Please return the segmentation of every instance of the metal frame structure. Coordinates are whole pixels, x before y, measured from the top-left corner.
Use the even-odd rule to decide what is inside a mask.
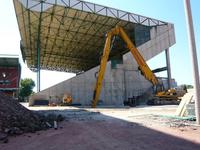
[[[150,27],[169,24],[168,23],[154,19],[131,13],[95,4],[78,0],[13,0],[15,8],[21,36],[21,49],[24,61],[26,60],[29,68],[38,72],[38,83],[40,83],[40,69],[54,70],[78,73],[87,70],[100,64],[100,58],[105,40],[105,33],[117,25],[123,27],[130,35],[132,41],[134,41],[134,37],[130,34],[134,32],[134,27],[138,25]],[[124,47],[120,47],[117,51],[119,54],[123,54],[127,52]]]

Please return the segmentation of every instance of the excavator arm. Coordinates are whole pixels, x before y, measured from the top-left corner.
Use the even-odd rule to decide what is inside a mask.
[[[110,52],[112,37],[115,36],[120,36],[125,43],[126,43],[127,47],[131,52],[137,63],[141,72],[147,80],[148,80],[154,85],[158,85],[159,83],[158,79],[156,77],[149,67],[146,63],[144,59],[130,39],[122,27],[118,26],[117,26],[111,30],[112,31],[107,32],[106,38],[106,42],[104,47],[103,54],[101,61],[96,84],[93,97],[92,106],[94,108],[95,108],[98,102],[102,86],[102,83],[104,76],[106,68],[106,64],[108,60]]]

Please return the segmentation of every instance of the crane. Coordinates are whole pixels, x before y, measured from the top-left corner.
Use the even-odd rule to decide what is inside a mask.
[[[112,39],[114,36],[120,36],[124,42],[125,42],[127,47],[131,52],[137,63],[139,67],[139,69],[145,78],[151,82],[156,88],[157,89],[159,88],[158,92],[159,91],[161,90],[163,86],[162,85],[158,80],[154,73],[153,73],[136,47],[130,39],[122,27],[118,26],[117,26],[106,33],[106,40],[103,52],[103,56],[102,56],[100,64],[100,68],[98,74],[97,80],[95,88],[93,95],[92,107],[95,108],[98,102],[102,86],[102,83],[104,76],[106,68],[106,64],[108,60],[110,52],[111,47]]]

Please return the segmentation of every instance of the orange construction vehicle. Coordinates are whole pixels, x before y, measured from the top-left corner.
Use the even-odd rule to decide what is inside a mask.
[[[155,75],[149,67],[142,56],[137,49],[128,36],[125,32],[123,28],[119,26],[114,27],[116,28],[111,29],[111,31],[107,32],[106,38],[106,42],[104,47],[103,54],[100,64],[100,68],[98,74],[97,80],[94,92],[92,104],[92,107],[95,108],[98,102],[102,86],[102,82],[104,77],[106,66],[109,56],[111,47],[112,39],[115,36],[120,36],[124,42],[125,42],[128,49],[130,50],[138,65],[142,75],[148,80],[155,86],[156,92],[155,96],[159,98],[166,97],[169,99],[171,98],[175,99],[177,98],[176,94],[176,90],[172,89],[165,91],[164,92],[163,84],[160,82],[159,81]]]

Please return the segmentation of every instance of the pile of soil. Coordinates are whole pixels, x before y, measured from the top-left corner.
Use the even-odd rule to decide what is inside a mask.
[[[17,135],[22,134],[28,132],[33,132],[41,130],[44,130],[53,127],[54,120],[55,121],[62,121],[64,118],[60,115],[49,114],[48,116],[43,115],[40,113],[28,110],[28,109],[23,106],[13,98],[9,97],[4,94],[0,92],[0,143],[4,143],[8,142],[8,136],[11,135]]]

